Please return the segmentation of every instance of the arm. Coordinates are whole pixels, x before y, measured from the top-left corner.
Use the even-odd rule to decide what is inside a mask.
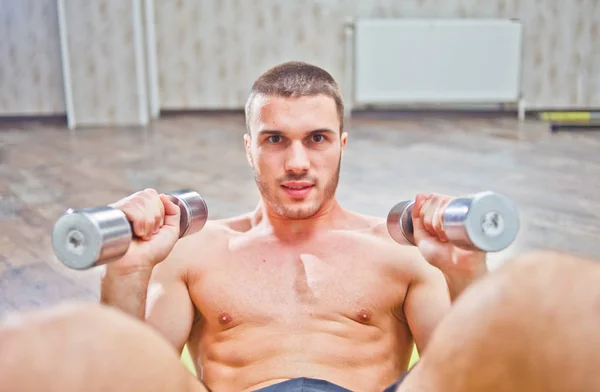
[[[194,318],[195,308],[188,291],[187,282],[187,271],[185,267],[185,261],[174,256],[157,265],[154,269],[149,283],[146,306],[146,322],[161,333],[176,349],[180,355],[190,334]]]
[[[418,247],[400,245],[390,237],[385,223],[379,223],[374,228],[376,235],[387,240],[393,245],[390,254],[396,265],[408,265],[410,277],[402,305],[403,316],[398,317],[406,321],[412,334],[419,353],[423,353],[435,328],[450,310],[451,302],[448,284],[444,274],[437,268],[424,259]]]
[[[131,223],[136,237],[131,242],[125,255],[107,265],[101,283],[101,303],[115,307],[127,314],[145,322],[154,327],[176,347],[181,350],[187,340],[193,319],[193,306],[187,290],[186,279],[186,262],[195,249],[191,246],[204,236],[197,235],[179,239],[180,210],[166,195],[159,195],[155,190],[147,189],[122,199],[112,206],[121,209]]]
[[[185,257],[184,240],[181,240],[166,259],[150,270],[144,269],[129,271],[125,273],[108,265],[102,280],[101,302],[118,308],[150,325],[159,332],[180,352],[185,344],[190,332],[194,315],[194,307],[187,290]]]
[[[487,272],[486,253],[482,251],[462,249],[448,241],[443,224],[444,208],[454,199],[449,196],[434,194],[427,195],[418,194],[415,200],[412,216],[415,242],[423,258],[430,264],[442,271],[447,282],[452,302],[469,286]]]
[[[459,295],[470,285],[488,272],[486,262],[486,258],[485,254],[475,254],[474,256],[466,257],[464,258],[472,258],[476,260],[470,261],[461,259],[459,265],[464,266],[461,268],[448,268],[444,271],[444,275],[447,282],[452,302],[454,302]]]
[[[147,290],[152,271],[151,269],[138,269],[127,271],[123,271],[108,264],[105,269],[101,279],[100,302],[105,305],[113,306],[121,310],[125,313],[138,319],[144,320]]]
[[[422,355],[428,344],[431,336],[434,330],[450,309],[451,303],[447,284],[444,275],[436,268],[430,265],[419,257],[417,268],[415,275],[409,284],[403,307],[405,316],[419,352]]]

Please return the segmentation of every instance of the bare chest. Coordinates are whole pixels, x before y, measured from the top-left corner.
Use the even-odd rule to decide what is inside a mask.
[[[190,289],[195,303],[208,323],[216,323],[225,329],[245,322],[286,324],[295,325],[316,318],[323,319],[348,318],[363,323],[375,323],[378,316],[386,314],[402,305],[407,285],[400,266],[393,265],[384,253],[367,241],[362,242],[352,238],[341,237],[333,245],[328,242],[314,242],[292,247],[258,241],[241,242],[230,247],[219,259],[211,263],[211,269],[201,274]]]

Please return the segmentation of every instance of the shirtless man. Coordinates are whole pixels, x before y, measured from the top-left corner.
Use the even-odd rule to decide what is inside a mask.
[[[107,267],[102,286],[102,305],[66,306],[4,320],[0,326],[0,391],[121,392],[291,391],[380,391],[396,381],[406,368],[413,339],[421,352],[421,360],[399,385],[387,389],[396,392],[504,392],[513,391],[546,392],[600,390],[597,366],[600,361],[599,262],[545,252],[521,256],[492,273],[484,274],[484,254],[464,252],[444,242],[438,219],[446,197],[419,198],[414,218],[418,248],[391,242],[380,220],[345,211],[336,203],[333,195],[346,136],[341,127],[341,101],[329,76],[312,66],[291,63],[277,67],[260,78],[249,101],[247,151],[263,198],[256,210],[242,217],[209,223],[202,232],[177,242],[178,209],[167,199],[148,189],[114,204],[127,212],[142,240],[135,242],[123,259]],[[179,361],[180,350],[187,341],[202,385]],[[306,184],[312,185],[309,191],[284,189]]]
[[[406,370],[415,343],[420,353],[425,353],[432,333],[462,290],[486,271],[486,254],[458,249],[446,241],[440,222],[442,208],[452,198],[440,195],[418,195],[414,216],[416,247],[401,245],[389,238],[384,220],[344,210],[334,198],[347,135],[343,128],[343,103],[337,84],[326,71],[307,63],[287,62],[268,70],[255,81],[246,106],[247,132],[244,136],[247,159],[253,170],[261,198],[256,210],[235,218],[208,222],[201,232],[178,241],[179,210],[166,197],[148,188],[113,204],[129,217],[138,236],[123,258],[106,266],[101,288],[101,301],[144,321],[167,339],[179,353],[187,342],[200,380],[212,391],[287,390],[298,383],[317,383],[322,390],[382,391],[393,386]]]

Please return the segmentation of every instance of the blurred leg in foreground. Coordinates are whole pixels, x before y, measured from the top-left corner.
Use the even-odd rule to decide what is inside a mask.
[[[456,392],[482,391],[493,392],[515,391],[544,392],[587,391],[600,390],[600,286],[600,263],[567,255],[548,252],[534,252],[517,258],[472,286],[456,302],[452,311],[436,330],[429,346],[419,362],[396,391],[403,392],[428,392],[433,391]]]
[[[107,391],[116,392],[143,391],[158,391],[197,392],[206,391],[199,382],[179,361],[179,357],[173,348],[153,330],[142,323],[113,309],[94,304],[70,304],[48,310],[20,315],[3,323],[0,327],[0,391],[5,392],[23,391],[72,392],[80,391],[93,392]]]

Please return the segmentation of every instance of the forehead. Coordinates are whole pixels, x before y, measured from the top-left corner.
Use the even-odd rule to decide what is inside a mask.
[[[302,131],[311,131],[315,129],[324,128],[339,129],[339,120],[336,105],[334,99],[321,93],[320,95],[296,97],[266,96],[257,95],[254,99],[251,116],[252,116],[251,126],[254,133],[264,129],[268,129],[279,130],[283,132]]]

